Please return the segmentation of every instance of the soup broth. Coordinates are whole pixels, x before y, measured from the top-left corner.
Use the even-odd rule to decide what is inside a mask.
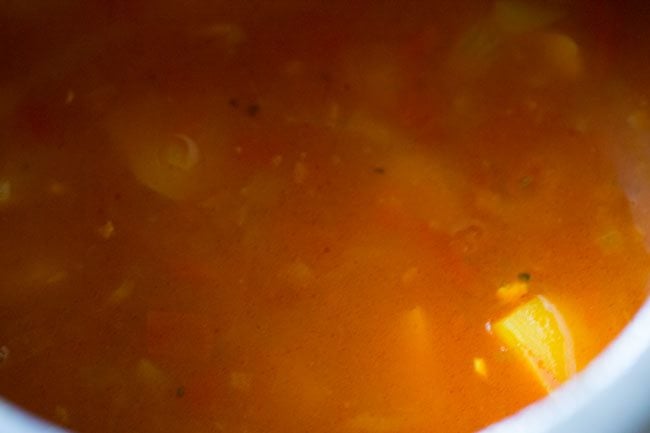
[[[615,13],[602,3],[556,2],[310,2],[287,0],[271,2],[132,1],[86,2],[71,0],[47,5],[29,1],[2,4],[0,94],[0,394],[53,422],[80,432],[337,432],[362,433],[476,431],[539,399],[586,366],[620,332],[647,296],[649,255],[621,171],[647,169],[639,160],[619,164],[616,155],[637,147],[650,135],[650,113],[635,64],[616,49],[624,38],[604,23]]]

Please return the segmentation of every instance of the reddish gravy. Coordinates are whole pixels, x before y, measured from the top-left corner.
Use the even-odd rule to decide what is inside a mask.
[[[543,6],[515,1],[483,2],[264,1],[218,2],[131,1],[85,2],[72,0],[45,6],[29,1],[0,4],[3,24],[0,81],[0,225],[0,395],[77,432],[316,433],[471,432],[497,421],[547,394],[523,341],[515,347],[495,333],[492,326],[532,299],[546,299],[566,325],[557,336],[571,349],[548,355],[569,357],[579,371],[619,333],[646,297],[650,258],[610,155],[622,136],[632,142],[650,131],[650,110],[625,80],[614,78],[613,32],[590,32],[590,23],[600,23],[610,12],[597,2],[587,15],[570,0]]]

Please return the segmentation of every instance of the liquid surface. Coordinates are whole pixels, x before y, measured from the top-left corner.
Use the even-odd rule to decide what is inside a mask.
[[[418,2],[255,2],[157,2],[155,11],[140,1],[70,2],[47,6],[14,1],[0,7],[3,13],[0,91],[0,395],[42,416],[80,432],[344,432],[375,433],[479,430],[544,396],[555,379],[541,382],[523,356],[492,332],[492,325],[538,295],[562,317],[553,338],[571,340],[571,360],[579,371],[616,336],[647,297],[649,257],[623,172],[648,172],[645,164],[616,157],[641,146],[650,134],[650,111],[644,99],[642,75],[620,46],[624,38],[603,24],[614,12],[598,2],[585,14],[580,3],[459,2],[425,6]]]

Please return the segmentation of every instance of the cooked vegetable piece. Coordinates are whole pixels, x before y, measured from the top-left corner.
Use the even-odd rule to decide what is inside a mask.
[[[59,405],[57,405],[54,410],[54,416],[57,421],[61,424],[65,425],[69,423],[70,419],[69,411],[63,406]]]
[[[502,0],[495,3],[491,18],[502,31],[506,33],[521,33],[540,29],[550,25],[562,18],[563,13],[559,10],[530,2],[511,0]]]
[[[492,329],[496,335],[506,347],[515,351],[523,358],[544,388],[549,392],[556,388],[576,372],[575,359],[572,339],[566,324],[562,316],[555,306],[543,296],[539,295],[517,308],[508,315],[494,324]]]
[[[643,110],[636,110],[630,114],[627,118],[627,123],[633,130],[640,131],[646,131],[650,130],[650,115],[647,111]]]
[[[221,149],[226,149],[226,139],[217,129],[203,128],[201,135],[196,139],[191,122],[184,120],[186,113],[182,113],[168,105],[159,98],[142,98],[108,117],[106,121],[111,132],[111,140],[117,148],[130,172],[142,185],[164,197],[174,200],[186,200],[200,196],[209,188],[205,185],[218,174],[222,160]]]
[[[148,359],[143,358],[139,360],[135,368],[137,378],[147,385],[152,387],[156,387],[160,388],[166,384],[168,380],[165,373],[156,365]]]
[[[403,313],[398,324],[397,342],[390,345],[398,353],[396,367],[396,376],[400,378],[392,385],[395,392],[401,396],[411,408],[430,406],[432,401],[436,400],[436,389],[440,376],[443,362],[438,353],[437,339],[435,323],[430,313],[420,305]],[[416,418],[411,418],[409,422],[416,422]]]
[[[191,141],[184,141],[175,136],[170,137],[162,135],[149,140],[143,139],[139,141],[139,147],[133,146],[128,148],[128,155],[133,173],[142,184],[164,196],[174,199],[180,199],[185,198],[191,194],[195,188],[193,183],[197,181],[197,174],[193,169],[198,158],[198,152],[194,146],[190,145]]]
[[[11,185],[9,181],[5,180],[4,181],[0,181],[0,205],[8,202],[11,197]]]
[[[111,220],[106,222],[106,223],[99,227],[97,231],[100,237],[101,237],[106,240],[110,239],[115,233],[115,229],[114,225]]]
[[[418,306],[405,313],[402,322],[402,328],[404,343],[410,349],[409,358],[416,364],[425,362],[432,356],[433,350],[433,345],[431,329],[427,315],[423,308]]]
[[[582,63],[579,48],[575,40],[565,34],[550,32],[541,34],[539,40],[542,56],[550,73],[554,75],[558,78],[570,80],[578,77],[582,68]]]
[[[130,298],[133,293],[134,288],[135,284],[132,280],[125,280],[114,290],[110,294],[107,299],[107,303],[111,305],[118,305]]]
[[[517,300],[521,298],[528,293],[528,282],[526,281],[518,280],[513,282],[503,285],[499,287],[496,293],[497,298],[502,301],[507,302],[512,302]]]
[[[452,54],[450,59],[452,67],[456,72],[466,77],[475,77],[486,71],[498,57],[499,49],[505,41],[514,36],[536,31],[543,29],[561,19],[563,15],[562,11],[533,3],[513,0],[504,0],[495,2],[492,12],[488,15],[474,27],[469,29],[460,40]]]
[[[279,273],[282,280],[287,282],[291,287],[299,289],[308,287],[312,282],[314,278],[314,273],[312,268],[301,260],[296,260],[288,265]]]
[[[175,134],[174,137],[178,141],[173,141],[161,150],[163,154],[161,157],[163,163],[166,163],[173,167],[186,171],[192,169],[199,161],[199,150],[198,146],[194,140],[184,134]]]
[[[476,374],[483,378],[487,378],[488,372],[487,366],[486,362],[484,358],[483,358],[478,357],[473,359],[473,367]]]

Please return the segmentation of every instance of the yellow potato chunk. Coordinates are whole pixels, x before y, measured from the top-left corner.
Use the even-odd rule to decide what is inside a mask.
[[[575,79],[580,75],[582,68],[581,54],[577,43],[570,37],[565,34],[550,32],[540,35],[540,42],[543,56],[548,68],[559,78],[568,79]]]
[[[11,196],[11,185],[9,181],[5,180],[0,180],[0,205],[7,203],[10,200]]]
[[[502,0],[495,2],[493,11],[490,17],[498,26],[503,32],[517,34],[535,30],[549,26],[560,19],[563,15],[562,11],[544,6],[522,1],[514,0]]]
[[[515,351],[524,359],[543,387],[549,392],[571,377],[576,372],[574,350],[571,336],[562,316],[555,306],[543,296],[539,295],[517,308],[508,315],[494,324],[493,329],[495,334],[507,348]]]
[[[476,374],[484,379],[487,378],[488,373],[487,366],[486,362],[484,358],[483,358],[478,357],[473,359],[473,367]]]
[[[403,337],[403,341],[412,350],[410,355],[415,361],[415,358],[426,358],[430,357],[432,350],[431,331],[428,319],[424,310],[418,306],[405,313],[402,323]]]
[[[528,293],[528,283],[524,281],[515,281],[510,283],[509,283],[502,286],[497,289],[496,295],[498,299],[504,302],[512,302],[517,300],[521,298]]]

